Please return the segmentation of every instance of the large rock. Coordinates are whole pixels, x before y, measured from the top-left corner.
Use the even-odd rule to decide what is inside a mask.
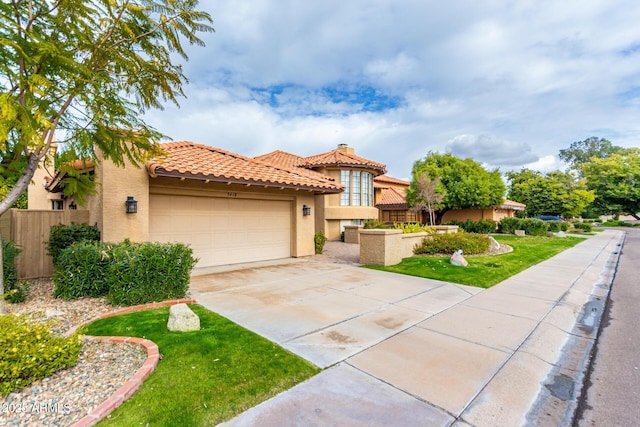
[[[468,263],[466,259],[464,258],[462,250],[457,250],[452,256],[449,262],[453,265],[467,267]]]
[[[191,331],[196,331],[200,330],[200,321],[198,316],[185,304],[175,304],[170,307],[170,314],[167,327],[170,331],[186,332]]]
[[[489,251],[491,252],[495,252],[499,250],[501,246],[500,246],[499,242],[496,241],[494,237],[491,236],[489,237],[490,243]]]

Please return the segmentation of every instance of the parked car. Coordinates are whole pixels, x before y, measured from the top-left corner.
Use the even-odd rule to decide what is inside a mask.
[[[536,216],[532,217],[535,219],[539,219],[543,221],[555,221],[566,222],[562,218],[558,216],[548,215],[541,215],[540,216]]]

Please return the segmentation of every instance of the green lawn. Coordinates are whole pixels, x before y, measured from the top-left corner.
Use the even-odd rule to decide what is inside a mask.
[[[123,336],[143,337],[151,340],[158,345],[162,358],[153,374],[147,378],[138,391],[109,417],[101,422],[100,426],[210,426],[229,419],[238,414],[318,373],[318,368],[269,341],[198,305],[190,305],[194,312],[200,317],[201,331],[181,333],[168,331],[166,327],[169,314],[169,307],[126,314],[97,321],[87,326],[84,333],[90,335]]]
[[[406,258],[399,264],[385,267],[368,265],[368,268],[421,277],[474,286],[488,288],[518,273],[575,245],[585,239],[576,237],[556,238],[529,236],[498,235],[494,238],[500,243],[509,245],[514,248],[513,252],[500,255],[474,257],[470,256],[466,258],[469,263],[468,268],[450,265],[450,256],[437,256],[433,257],[419,256]]]

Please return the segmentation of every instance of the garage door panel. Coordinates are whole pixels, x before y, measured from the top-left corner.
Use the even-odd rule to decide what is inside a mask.
[[[197,266],[202,267],[291,257],[291,202],[262,200],[213,198],[173,195],[150,195],[150,232],[152,240],[166,242],[177,241],[190,244],[194,251],[194,256],[200,259]]]

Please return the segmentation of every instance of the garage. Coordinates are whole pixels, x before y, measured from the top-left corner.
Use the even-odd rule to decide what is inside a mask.
[[[217,197],[151,194],[149,201],[149,232],[151,241],[188,243],[192,248],[195,257],[199,258],[197,268],[287,258],[291,256],[292,201],[241,198],[240,194],[234,193],[234,197]]]

